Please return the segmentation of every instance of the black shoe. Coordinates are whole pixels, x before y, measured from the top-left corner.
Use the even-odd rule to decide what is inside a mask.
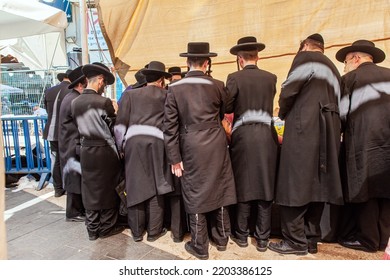
[[[135,242],[141,242],[143,240],[143,236],[133,236],[134,243]]]
[[[257,240],[256,243],[256,247],[257,251],[261,252],[265,252],[267,249],[268,244],[268,240]]]
[[[172,235],[171,233],[171,237],[174,243],[179,243],[183,242],[184,238],[184,236],[178,237],[174,237],[173,233]]]
[[[308,242],[308,253],[312,254],[316,254],[318,251],[318,249],[317,242]]]
[[[209,258],[209,254],[201,254],[197,252],[196,251],[196,250],[193,246],[191,242],[192,241],[189,241],[185,243],[185,250],[192,255],[199,259],[203,260],[207,260]]]
[[[279,242],[270,242],[268,246],[269,249],[278,253],[283,254],[289,254],[304,255],[308,254],[308,250],[306,249],[296,249],[290,246],[286,241],[282,240]]]
[[[98,239],[99,235],[97,234],[88,233],[89,239],[90,241],[94,241]]]
[[[237,238],[233,235],[232,236],[231,234],[230,239],[234,242],[240,247],[245,248],[243,247],[248,247],[248,242],[246,240],[242,240]]]
[[[227,247],[226,245],[219,245],[214,242],[210,241],[210,244],[214,246],[215,246],[218,251],[226,251]]]
[[[79,216],[68,218],[67,216],[66,221],[69,222],[85,222],[85,216],[83,216],[79,215]]]
[[[66,192],[64,189],[55,189],[55,192],[54,197],[59,197],[63,196]]]
[[[366,247],[357,240],[352,240],[354,241],[339,241],[339,244],[347,248],[368,252],[376,252],[376,250],[373,250]]]
[[[101,238],[106,238],[120,233],[126,228],[123,226],[114,226],[110,231],[105,234],[100,233],[99,236]]]
[[[159,234],[151,236],[148,235],[147,237],[147,241],[152,242],[156,241],[158,239],[163,236],[167,233],[167,229],[165,228],[163,228]]]

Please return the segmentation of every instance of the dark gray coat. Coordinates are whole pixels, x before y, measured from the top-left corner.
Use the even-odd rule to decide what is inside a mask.
[[[276,203],[287,206],[302,206],[312,202],[327,202],[337,204],[343,204],[343,199],[338,160],[340,141],[340,120],[339,116],[340,82],[340,76],[335,66],[326,56],[319,52],[311,52],[305,51],[297,54],[293,62],[286,81],[283,83],[279,101],[280,110],[279,117],[285,120],[285,125],[276,193]]]
[[[348,73],[342,77],[342,118],[344,130],[345,158],[345,166],[347,178],[347,183],[345,187],[345,198],[347,202],[365,202],[372,198],[385,198],[390,199],[390,83],[390,69],[378,66],[373,63],[368,62],[362,64],[355,70]]]
[[[80,96],[80,92],[73,90],[65,96],[61,104],[59,115],[60,123],[59,121],[58,141],[60,161],[63,180],[63,187],[67,192],[81,194],[81,177],[80,154],[79,156],[80,148],[80,138],[76,123],[72,116],[71,108],[71,104],[74,99]]]
[[[274,128],[271,123],[273,111],[273,102],[276,91],[276,75],[260,69],[255,65],[248,65],[243,70],[233,73],[228,76],[226,84],[229,96],[226,107],[226,113],[234,113],[233,127],[236,127],[232,134],[230,147],[233,170],[235,179],[238,202],[245,202],[259,199],[269,201],[274,200],[274,191],[276,178],[277,158],[277,136]],[[260,123],[256,123],[249,121],[239,126],[240,121],[252,116],[257,116],[263,118],[264,122]]]
[[[127,202],[128,207],[136,205],[157,195],[162,195],[173,191],[172,182],[172,177],[165,153],[163,134],[164,107],[166,96],[166,90],[152,85],[149,86],[125,91],[121,99],[118,112],[116,124],[114,129],[117,143],[120,151],[124,153]]]
[[[222,82],[211,78],[200,71],[191,71],[182,79],[169,86],[165,109],[165,122],[164,139],[167,152],[170,163],[175,164],[182,161],[184,166],[184,173],[182,177],[182,190],[184,203],[187,213],[193,214],[200,213],[206,213],[224,206],[236,203],[236,194],[234,180],[225,132],[221,124],[221,118],[224,112],[222,108],[226,97],[226,91]]]
[[[98,210],[116,208],[119,204],[119,198],[115,190],[115,188],[119,182],[121,167],[120,161],[115,142],[110,129],[114,125],[116,115],[111,100],[101,96],[91,89],[85,89],[81,95],[73,100],[71,107],[72,112],[72,116],[76,121],[81,140],[80,159],[82,174],[82,199],[86,210]]]

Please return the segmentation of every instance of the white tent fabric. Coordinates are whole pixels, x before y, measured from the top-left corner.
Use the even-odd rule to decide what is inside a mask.
[[[67,21],[66,14],[60,10],[33,0],[0,0],[0,40],[29,36],[53,32],[63,31],[67,26]]]
[[[226,75],[237,70],[234,56],[229,53],[229,49],[236,44],[238,39],[245,36],[256,36],[258,40],[266,45],[265,51],[260,52],[259,67],[274,73],[278,76],[278,89],[285,78],[301,40],[314,33],[321,33],[325,41],[325,54],[334,61],[340,72],[343,73],[343,64],[335,60],[335,54],[340,48],[360,39],[371,40],[388,55],[381,65],[390,68],[390,7],[389,0],[356,0],[334,1],[323,0],[313,1],[248,0],[244,1],[226,0],[172,0],[168,1],[146,0],[95,0],[98,8],[100,25],[110,50],[113,63],[121,78],[129,84],[134,83],[134,73],[152,60],[162,61],[167,67],[180,66],[185,69],[185,59],[179,57],[179,53],[186,52],[187,43],[193,41],[205,41],[210,43],[210,51],[218,53],[218,57],[213,58],[212,76],[226,82]]]

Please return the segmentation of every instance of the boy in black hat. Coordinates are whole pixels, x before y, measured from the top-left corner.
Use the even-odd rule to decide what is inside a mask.
[[[346,180],[345,205],[343,209],[344,222],[341,226],[342,228],[340,244],[349,248],[372,252],[385,249],[390,233],[390,163],[390,69],[375,65],[385,60],[385,53],[372,42],[367,40],[359,40],[341,49],[336,54],[336,59],[344,64],[346,73],[342,78],[342,95],[340,112],[343,126],[344,158],[344,166]],[[352,228],[346,225],[352,223]]]
[[[82,66],[79,66],[67,75],[71,83],[68,88],[73,90],[65,96],[61,105],[59,114],[60,120],[59,126],[60,125],[58,138],[60,162],[61,166],[63,183],[63,188],[67,191],[66,204],[66,221],[77,222],[85,222],[85,211],[81,195],[81,170],[79,154],[80,147],[79,144],[80,138],[79,133],[71,114],[71,104],[73,100],[79,96],[87,85],[87,81],[85,76],[82,72]]]
[[[340,94],[340,76],[336,67],[323,53],[324,49],[324,41],[321,35],[316,33],[302,41],[299,51],[295,57],[287,78],[283,84],[279,100],[279,117],[285,121],[284,139],[282,144],[275,197],[275,202],[280,205],[281,226],[283,238],[280,242],[270,242],[267,248],[282,254],[294,254],[303,255],[317,252],[317,243],[321,237],[320,222],[325,202],[341,205],[343,200],[339,169],[338,158],[340,139],[339,102]]]
[[[165,65],[157,61],[151,61],[147,69],[141,71],[147,82],[147,86],[129,90],[125,92],[121,100],[118,112],[117,121],[114,129],[118,148],[124,154],[128,217],[128,224],[132,232],[134,241],[138,242],[143,240],[143,235],[146,229],[148,235],[146,240],[153,242],[166,233],[167,229],[163,228],[164,210],[164,194],[168,193],[173,191],[171,176],[169,167],[166,161],[163,137],[163,129],[164,107],[166,96],[165,79],[170,78],[171,74],[165,72]]]
[[[188,52],[179,55],[187,58],[187,64],[189,71],[185,78],[172,84],[168,87],[168,94],[165,107],[165,121],[164,140],[169,160],[173,174],[181,178],[184,205],[190,221],[191,240],[185,244],[185,249],[191,254],[200,259],[208,259],[209,242],[208,229],[209,225],[213,243],[219,251],[225,251],[230,233],[230,224],[228,210],[224,207],[236,203],[236,192],[225,132],[221,124],[224,114],[223,110],[226,93],[223,82],[213,79],[205,74],[209,65],[209,58],[218,55],[209,51],[209,44],[204,42],[193,42],[188,44]]]
[[[48,117],[43,133],[43,139],[47,139],[50,144],[51,153],[52,157],[52,175],[54,188],[55,192],[54,197],[60,197],[65,194],[62,184],[62,177],[60,163],[60,159],[58,153],[58,139],[59,117],[59,112],[62,100],[71,90],[68,87],[70,83],[68,76],[71,71],[73,70],[69,69],[64,73],[60,73],[56,76],[61,82],[54,86],[47,89],[44,94],[44,107],[47,111]]]
[[[226,84],[229,94],[226,109],[226,113],[234,113],[234,117],[230,149],[237,192],[237,204],[235,214],[235,221],[231,238],[241,247],[248,247],[248,242],[250,221],[254,221],[256,226],[254,235],[256,240],[256,249],[262,252],[266,251],[271,231],[271,212],[274,195],[277,161],[277,151],[278,147],[276,133],[272,124],[273,101],[276,91],[276,76],[257,67],[258,53],[265,48],[264,44],[258,43],[255,37],[249,36],[238,40],[237,45],[231,48],[230,53],[237,56],[237,63],[240,70],[228,75]],[[252,215],[251,207],[256,209],[257,217]]]
[[[81,95],[72,101],[71,105],[72,117],[75,121],[80,135],[80,161],[82,173],[82,185],[81,190],[83,203],[86,210],[86,223],[89,239],[94,240],[107,237],[121,232],[125,228],[116,226],[118,216],[119,198],[115,189],[119,182],[121,166],[118,153],[113,136],[111,131],[115,122],[116,114],[111,100],[101,96],[106,86],[113,84],[115,80],[114,76],[105,64],[97,63],[84,65],[81,70],[88,80],[88,84]]]

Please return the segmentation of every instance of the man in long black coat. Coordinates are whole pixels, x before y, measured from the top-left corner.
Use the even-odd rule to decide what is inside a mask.
[[[209,43],[188,43],[188,52],[179,55],[187,58],[187,65],[191,68],[186,77],[169,86],[165,109],[165,122],[164,139],[169,160],[172,166],[172,171],[176,176],[181,177],[183,199],[186,211],[189,215],[191,235],[191,240],[185,244],[185,249],[191,254],[200,259],[207,259],[209,247],[208,224],[211,228],[212,239],[218,250],[222,251],[226,249],[230,231],[230,224],[228,212],[224,207],[236,203],[236,196],[234,180],[225,132],[221,124],[224,112],[223,108],[227,93],[223,83],[205,75],[209,58],[218,54],[209,52]]]
[[[115,189],[119,182],[121,167],[119,156],[112,133],[113,126],[115,123],[116,114],[111,100],[102,96],[105,87],[114,83],[115,79],[108,67],[101,63],[95,62],[96,63],[84,65],[82,71],[89,81],[87,87],[80,96],[73,100],[71,105],[72,117],[75,121],[80,135],[80,158],[82,183],[81,190],[83,203],[86,210],[86,223],[89,239],[94,241],[98,238],[104,238],[121,232],[125,228],[116,226],[118,216],[119,198]]]
[[[128,214],[128,223],[132,233],[134,241],[138,242],[142,240],[145,229],[148,234],[147,241],[155,241],[168,231],[163,227],[164,217],[164,195],[173,191],[170,169],[166,157],[163,136],[164,104],[166,99],[165,79],[172,76],[165,71],[165,65],[158,61],[151,61],[147,69],[142,70],[147,82],[147,86],[125,91],[120,102],[116,123],[114,128],[118,149],[124,154],[125,164],[125,174]]]
[[[276,91],[276,75],[257,68],[258,52],[264,49],[265,45],[257,42],[256,38],[251,36],[239,39],[237,45],[231,48],[230,52],[237,57],[237,62],[242,70],[229,74],[226,84],[229,96],[226,107],[226,113],[234,113],[234,117],[230,148],[237,193],[237,205],[235,221],[231,238],[241,247],[249,246],[247,240],[249,234],[249,220],[255,220],[255,226],[256,249],[262,252],[266,251],[271,231],[271,212],[274,195],[278,152],[277,135],[272,123],[273,102]],[[251,207],[256,207],[257,217],[251,217]]]
[[[58,137],[59,153],[63,182],[63,188],[67,191],[66,204],[66,221],[82,222],[85,221],[85,209],[82,201],[81,192],[81,183],[80,148],[80,136],[75,121],[72,116],[71,107],[72,101],[80,95],[87,84],[86,78],[82,72],[82,66],[80,66],[70,72],[68,76],[71,83],[68,88],[73,90],[65,96],[60,107],[59,118],[60,119]]]
[[[385,53],[375,46],[373,42],[365,40],[358,40],[350,46],[340,49],[336,54],[336,59],[345,63],[345,74],[342,78],[341,114],[343,127],[343,138],[345,150],[344,159],[344,168],[346,172],[345,197],[346,204],[345,209],[346,219],[353,227],[349,228],[343,223],[340,244],[349,248],[372,252],[379,250],[384,250],[390,235],[390,101],[390,69],[375,65],[385,60]]]
[[[65,96],[72,90],[67,87],[71,84],[68,78],[69,73],[73,70],[68,69],[65,73],[60,73],[56,76],[60,81],[60,83],[46,90],[44,94],[44,106],[47,111],[48,117],[43,133],[43,138],[49,141],[52,157],[55,160],[52,163],[52,174],[53,182],[55,193],[54,197],[61,197],[65,192],[62,185],[62,177],[60,163],[60,158],[58,155],[58,144],[59,112],[62,101]]]
[[[324,42],[321,34],[313,34],[301,43],[300,50],[295,57],[286,80],[282,85],[279,103],[280,108],[279,117],[285,120],[285,127],[279,167],[275,202],[280,205],[281,227],[284,239],[278,243],[273,242],[269,243],[269,249],[284,254],[304,254],[317,252],[317,243],[321,237],[320,222],[325,202],[339,205],[343,204],[343,199],[338,160],[340,141],[340,123],[339,110],[340,88],[340,76],[336,67],[324,54]]]

